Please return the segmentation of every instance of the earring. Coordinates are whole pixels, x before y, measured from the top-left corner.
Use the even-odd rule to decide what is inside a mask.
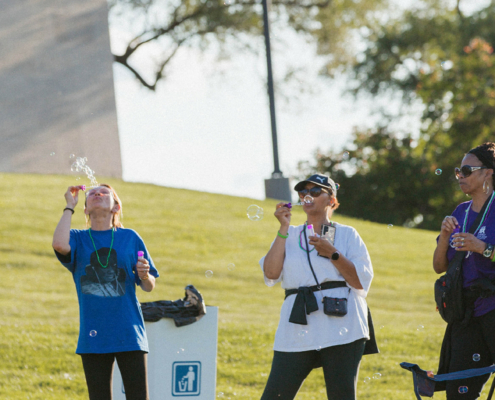
[[[486,179],[483,184],[483,192],[486,194],[488,194],[490,190],[490,188],[489,183],[487,186],[486,181]]]

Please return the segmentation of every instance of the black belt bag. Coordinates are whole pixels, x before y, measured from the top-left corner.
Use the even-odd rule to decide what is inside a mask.
[[[339,317],[344,317],[347,313],[347,298],[341,298],[323,297],[323,309],[325,314],[330,316]]]

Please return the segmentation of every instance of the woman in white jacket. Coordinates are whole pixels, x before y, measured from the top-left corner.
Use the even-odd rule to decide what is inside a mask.
[[[341,400],[355,400],[358,371],[362,355],[378,352],[368,323],[368,307],[365,299],[373,277],[372,265],[366,246],[354,228],[329,221],[333,212],[338,206],[336,184],[328,176],[317,174],[297,184],[295,188],[301,199],[308,195],[314,199],[302,207],[307,215],[307,224],[296,226],[290,226],[291,212],[287,204],[279,203],[274,214],[280,223],[280,228],[269,252],[260,261],[266,284],[271,287],[279,281],[287,293],[282,307],[279,325],[275,336],[274,355],[271,372],[261,400],[289,400],[294,398],[305,379],[314,367],[323,367],[328,399]],[[342,316],[330,316],[324,313],[322,301],[324,297],[339,299],[340,306],[347,299],[347,313]],[[330,225],[330,229],[335,229],[335,243],[311,233],[310,224],[316,232],[321,232],[323,225]]]

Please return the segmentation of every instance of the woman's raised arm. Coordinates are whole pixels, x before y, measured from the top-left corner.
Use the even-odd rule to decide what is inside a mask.
[[[81,186],[70,186],[67,190],[65,194],[65,198],[67,203],[66,209],[64,209],[63,214],[55,230],[53,237],[52,246],[57,252],[61,254],[66,255],[70,253],[71,249],[69,242],[70,240],[70,236],[71,218],[78,201],[78,194],[80,189],[81,191]]]

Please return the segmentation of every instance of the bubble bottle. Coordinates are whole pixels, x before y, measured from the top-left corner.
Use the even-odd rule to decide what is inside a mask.
[[[314,236],[312,237],[316,236],[314,230],[314,228],[312,224],[308,224],[310,225],[307,225],[307,231],[308,229],[309,236]]]
[[[138,251],[137,254],[138,258],[138,262],[144,260],[144,252],[142,251]],[[138,274],[136,269],[135,272],[136,276]],[[138,267],[134,267],[136,268]]]

